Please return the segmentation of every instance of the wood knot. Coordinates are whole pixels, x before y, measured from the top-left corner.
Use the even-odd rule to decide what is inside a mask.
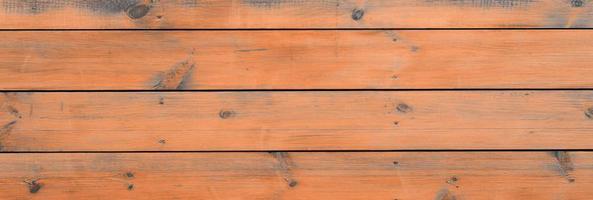
[[[132,172],[129,172],[125,173],[125,176],[129,178],[133,178],[134,177],[134,173]]]
[[[584,4],[585,3],[581,0],[571,0],[571,6],[574,7],[582,7]]]
[[[408,105],[404,103],[400,103],[396,108],[397,111],[403,113],[407,113],[412,111],[414,109]]]
[[[288,184],[289,187],[296,187],[298,184],[298,182],[294,180],[290,180]]]
[[[352,16],[351,16],[353,20],[357,21],[362,19],[363,18],[365,13],[363,9],[359,9],[357,8],[352,11]]]
[[[37,193],[43,186],[42,184],[37,181],[39,180],[33,180],[29,182],[25,182],[28,184],[30,194],[31,193]]]
[[[145,4],[136,4],[138,5],[133,5],[127,9],[127,14],[129,18],[134,19],[138,19],[144,17],[150,10],[150,6]]]
[[[453,176],[451,177],[446,181],[448,184],[452,184],[453,185],[459,181],[459,178],[455,177],[457,176]]]
[[[232,111],[225,110],[221,110],[219,113],[219,117],[222,119],[227,119],[235,115],[236,114]]]
[[[157,142],[163,145],[166,144],[167,141],[165,139],[161,139]]]

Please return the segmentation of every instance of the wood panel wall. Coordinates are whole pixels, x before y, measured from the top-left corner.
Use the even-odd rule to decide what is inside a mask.
[[[338,199],[417,200],[517,199],[588,200],[593,196],[593,22],[593,0],[187,0],[0,0],[0,199]]]

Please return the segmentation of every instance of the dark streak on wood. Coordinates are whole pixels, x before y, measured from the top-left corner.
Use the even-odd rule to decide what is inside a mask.
[[[392,42],[398,42],[400,39],[398,35],[395,31],[391,30],[385,30],[387,31],[383,31],[387,36],[388,37],[390,38]]]
[[[187,60],[186,60],[173,66],[168,72],[159,75],[156,82],[158,82],[152,87],[155,89],[165,89],[169,90],[180,89],[184,89],[186,84],[191,78],[192,73],[195,66],[196,65],[193,59],[193,51]]]
[[[3,125],[0,129],[0,151],[4,149],[3,141],[6,136],[10,133],[14,126],[17,122],[17,120],[15,120]]]
[[[320,6],[326,8],[334,8],[339,5],[342,0],[241,0],[241,4],[256,8],[268,9],[284,7],[301,7],[309,5],[312,5],[318,8]]]
[[[256,7],[265,7],[267,8],[276,7],[284,3],[285,3],[286,0],[243,0],[242,2],[245,4],[250,5]]]
[[[436,4],[446,5],[459,6],[467,6],[485,8],[495,8],[497,7],[502,8],[506,8],[525,7],[536,1],[532,0],[426,0],[426,2]]]
[[[191,8],[195,8],[200,6],[200,4],[199,0],[180,0],[180,4],[184,7]]]
[[[74,7],[88,10],[92,12],[100,13],[105,14],[112,14],[121,13],[125,11],[129,8],[140,3],[142,0],[75,0],[71,1],[57,0],[46,0],[42,1],[38,0],[30,0],[26,1],[20,0],[3,0],[2,5],[7,12],[16,13],[33,14],[37,14],[59,9],[66,7]]]
[[[7,105],[5,108],[6,112],[11,115],[17,118],[5,124],[1,127],[0,128],[0,150],[3,150],[5,146],[3,145],[6,136],[10,133],[16,124],[18,120],[18,119],[22,118],[22,117],[19,111],[14,107],[10,105]],[[7,95],[7,93],[4,94]]]
[[[79,0],[75,1],[76,7],[81,8],[85,8],[93,11],[102,13],[113,14],[123,12],[135,5],[141,3],[141,0],[85,0]]]
[[[34,105],[35,104],[29,104],[29,114],[28,112],[29,116],[28,115],[29,118],[33,117]]]
[[[571,175],[570,173],[574,170],[574,166],[571,160],[569,153],[565,151],[555,151],[551,153],[557,161],[558,163],[558,170],[562,176],[566,178],[569,182],[574,182],[575,180]]]
[[[19,118],[23,118],[22,117],[17,109],[12,106],[11,107],[10,105],[6,107],[7,112],[15,117]]]
[[[250,52],[263,51],[267,51],[268,49],[263,48],[259,48],[257,49],[240,49],[235,51],[238,52]]]
[[[291,169],[294,165],[287,152],[270,152],[271,155],[276,159],[278,163],[276,167],[277,171],[287,183],[290,188],[295,187],[299,184],[298,183],[294,178],[292,174]]]
[[[592,119],[593,119],[593,106],[592,108],[588,108],[584,113],[587,118]]]
[[[456,200],[456,198],[454,194],[450,192],[447,188],[443,188],[445,189],[440,190],[437,194],[435,198],[435,200]]]
[[[17,122],[17,120],[14,120],[6,124],[0,128],[0,137],[4,135],[9,133],[13,127]]]

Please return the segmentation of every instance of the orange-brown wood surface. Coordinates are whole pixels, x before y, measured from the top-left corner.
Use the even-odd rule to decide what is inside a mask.
[[[363,152],[339,152],[323,153],[316,152],[288,153],[278,152],[262,153],[130,153],[26,154],[0,154],[0,198],[5,199],[300,199],[304,200],[315,199],[432,199],[441,200],[464,199],[531,199],[546,200],[569,199],[589,199],[593,194],[593,154],[589,152],[413,152],[399,153]]]
[[[386,31],[382,30],[348,31],[319,31],[98,31],[0,32],[0,90],[96,90],[231,89],[376,89],[479,88],[593,88],[593,39],[593,32],[586,30],[508,30],[504,31],[474,30]]]
[[[593,141],[593,110],[593,91],[476,91],[358,92],[272,92],[153,92],[130,93],[117,92],[33,93],[7,93],[0,97],[2,113],[0,142],[3,151],[168,151],[301,150],[383,150],[428,149],[589,149]]]
[[[0,29],[129,29],[171,29],[250,28],[413,28],[591,28],[593,24],[593,6],[589,0],[378,0],[67,0],[0,0]]]
[[[281,199],[322,200],[476,200],[489,199],[588,200],[593,196],[593,42],[593,0],[0,0],[0,199],[152,199],[277,200]]]

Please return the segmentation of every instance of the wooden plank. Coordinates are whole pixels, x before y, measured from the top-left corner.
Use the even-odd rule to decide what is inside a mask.
[[[228,89],[395,89],[410,88],[415,89],[438,88],[593,88],[593,67],[593,39],[593,32],[585,30],[567,31],[562,30],[470,31],[409,31],[134,31],[112,32],[0,32],[3,41],[0,48],[0,90],[97,90]]]
[[[462,199],[588,199],[593,193],[590,189],[593,185],[593,154],[589,152],[424,152],[390,153],[263,153],[144,153],[122,154],[115,153],[69,154],[0,154],[0,198],[5,199],[218,199],[434,199],[439,200]]]
[[[430,92],[326,92],[213,92],[111,93],[107,92],[93,93],[7,93],[1,96],[0,124],[2,128],[0,143],[3,151],[166,151],[287,150],[375,150],[420,149],[589,149],[593,141],[593,91],[452,91]]]
[[[93,0],[48,0],[40,1],[0,0],[0,29],[120,29],[124,28],[139,29],[171,29],[250,28],[591,28],[593,24],[593,7],[589,0],[474,0],[469,1],[445,0],[428,0],[424,1],[410,0],[247,0],[116,0],[105,1]]]

